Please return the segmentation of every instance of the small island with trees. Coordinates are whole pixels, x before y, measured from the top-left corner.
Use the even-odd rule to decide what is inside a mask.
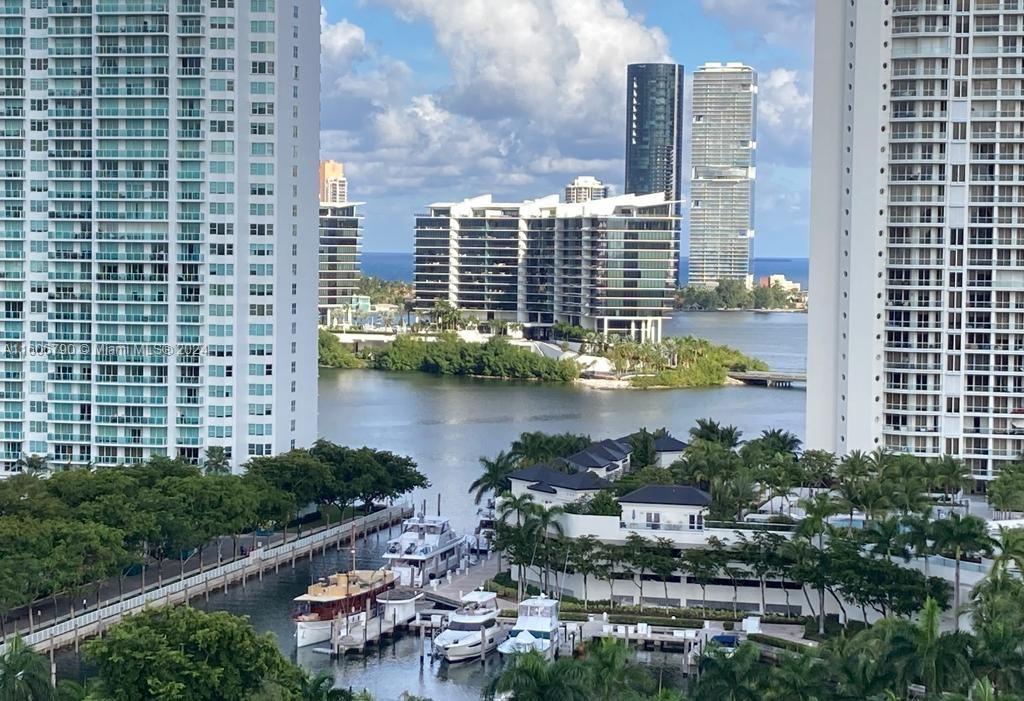
[[[433,323],[427,328],[382,338],[356,351],[340,341],[336,333],[322,327],[319,332],[319,363],[321,367],[341,369],[366,368],[394,372],[419,372],[441,375],[555,383],[587,382],[604,388],[633,388],[638,389],[711,387],[727,384],[729,372],[767,371],[768,365],[729,347],[693,337],[670,337],[657,342],[641,342],[619,337],[605,337],[594,331],[567,324],[556,324],[551,328],[551,341],[530,341],[514,336],[520,330],[508,324],[483,326],[442,301],[433,315]]]
[[[807,297],[799,291],[788,290],[777,284],[749,288],[738,280],[722,280],[715,286],[685,286],[678,289],[675,295],[675,306],[677,310],[698,311],[742,310],[775,311],[792,311],[805,309]]]

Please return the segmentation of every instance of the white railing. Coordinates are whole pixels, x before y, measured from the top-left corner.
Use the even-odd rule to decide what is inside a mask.
[[[408,506],[393,506],[382,510],[279,545],[254,549],[248,556],[115,603],[109,604],[53,625],[22,636],[23,641],[33,646],[98,622],[116,620],[125,615],[139,611],[148,604],[168,599],[173,595],[188,590],[202,591],[205,584],[228,578],[233,573],[255,567],[254,573],[263,568],[262,562],[274,559],[308,547],[314,551],[316,545],[345,535],[353,531],[361,531],[369,527],[401,518]],[[6,641],[0,644],[0,655],[6,650]]]

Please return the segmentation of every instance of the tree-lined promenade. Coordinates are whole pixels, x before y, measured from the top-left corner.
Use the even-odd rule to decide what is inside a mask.
[[[395,498],[428,483],[410,458],[367,448],[348,448],[321,440],[308,450],[296,450],[276,456],[251,458],[243,475],[228,474],[223,456],[213,453],[204,468],[160,457],[139,464],[57,472],[44,478],[35,474],[20,474],[0,483],[0,628],[5,636],[7,614],[26,606],[30,629],[36,625],[33,612],[45,607],[51,617],[75,614],[76,603],[91,595],[95,601],[104,582],[115,581],[122,592],[130,575],[145,587],[147,569],[156,570],[147,582],[159,581],[171,562],[183,573],[189,561],[202,568],[205,558],[220,558],[254,545],[259,531],[269,540],[272,531],[281,531],[280,539],[288,539],[290,524],[295,522],[296,536],[303,524],[297,517],[308,505],[316,505],[327,523],[361,504],[367,511],[374,502]]]

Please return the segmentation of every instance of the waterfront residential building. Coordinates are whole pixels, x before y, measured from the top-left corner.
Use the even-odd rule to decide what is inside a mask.
[[[634,194],[664,193],[666,200],[679,204],[682,198],[683,118],[684,70],[682,65],[663,63],[630,64],[627,69],[626,120],[625,193]]]
[[[565,187],[564,197],[565,203],[580,203],[600,199],[604,199],[610,195],[610,188],[595,177],[591,176],[577,176],[570,184]]]
[[[316,183],[309,165],[318,158],[320,6],[286,0],[276,2],[5,0],[2,13],[0,166],[5,178],[0,194],[3,314],[0,329],[4,343],[0,473],[10,472],[22,456],[43,455],[52,466],[112,465],[164,454],[199,461],[208,446],[225,447],[235,467],[252,455],[265,455],[312,443],[316,434],[315,239],[307,234],[316,226]]]
[[[364,203],[333,204],[322,202],[320,206],[319,229],[319,307],[320,324],[329,324],[352,305],[357,290],[361,272],[362,223],[363,217],[357,208]]]
[[[319,202],[334,204],[344,203],[348,201],[348,183],[343,164],[332,160],[320,161],[318,173],[319,197]]]
[[[757,75],[752,68],[736,63],[707,63],[694,72],[692,87],[691,188],[689,268],[689,285],[710,286],[724,280],[738,280],[751,285],[751,244],[754,234],[754,193],[756,137]]]
[[[522,323],[531,335],[542,337],[556,321],[577,325],[604,335],[615,334],[643,340],[660,340],[662,321],[672,308],[678,260],[675,205],[660,192],[647,195],[625,195],[575,204],[559,203],[557,195],[523,202],[501,203],[486,195],[462,201],[431,204],[416,220],[414,285],[416,309],[429,312],[439,301],[447,302],[483,321]]]
[[[1003,465],[1024,453],[1024,169],[1024,57],[1019,30],[1024,14],[1020,3],[994,0],[896,0],[890,3],[837,3],[821,0],[817,3],[815,63],[809,331],[807,437],[808,446],[839,451],[879,448],[931,457],[947,453],[965,459],[978,482],[991,479]]]

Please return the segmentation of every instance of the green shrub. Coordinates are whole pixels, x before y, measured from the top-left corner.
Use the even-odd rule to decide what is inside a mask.
[[[763,634],[758,633],[747,635],[747,640],[771,647],[787,650],[798,654],[807,652],[812,646],[789,639]]]
[[[552,382],[570,382],[578,377],[578,366],[570,360],[554,360],[534,353],[527,349],[515,346],[502,337],[495,337],[482,344],[470,343],[462,340],[453,334],[442,334],[435,342],[401,335],[390,345],[374,354],[372,364],[377,369],[396,371],[417,371],[445,375],[464,375],[510,379],[538,380]]]
[[[364,366],[362,361],[353,353],[342,345],[334,334],[321,328],[318,334],[318,364],[323,367],[340,368],[355,368]]]

